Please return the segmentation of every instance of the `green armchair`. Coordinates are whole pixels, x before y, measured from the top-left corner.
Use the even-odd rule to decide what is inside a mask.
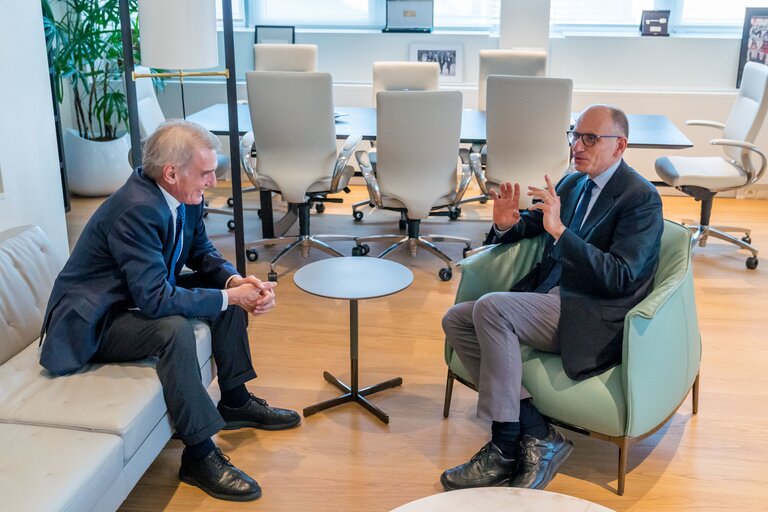
[[[661,245],[659,265],[651,294],[628,313],[625,318],[622,363],[601,374],[578,382],[566,376],[559,355],[522,347],[523,383],[533,396],[538,409],[557,425],[616,444],[619,449],[618,494],[623,495],[627,464],[627,452],[631,444],[652,434],[668,421],[692,389],[693,413],[697,413],[701,343],[694,297],[690,246],[691,230],[666,220]],[[510,245],[499,245],[469,257],[459,263],[462,273],[455,302],[474,300],[487,292],[508,290],[540,260],[543,244],[543,236]],[[452,348],[445,344],[445,355],[448,371],[443,416],[448,417],[454,379],[476,390],[468,373]]]

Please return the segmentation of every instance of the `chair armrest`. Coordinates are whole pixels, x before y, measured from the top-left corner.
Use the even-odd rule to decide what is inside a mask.
[[[455,207],[459,205],[468,187],[473,175],[472,171],[469,164],[461,163],[461,177],[460,181],[455,198],[451,206]]]
[[[362,174],[365,180],[369,195],[370,200],[378,207],[382,207],[383,205],[382,199],[379,187],[367,152],[362,150],[355,152],[355,156],[360,168]]]
[[[678,242],[681,253],[676,257],[681,258],[670,275],[661,282],[656,284],[653,291],[627,314],[625,319],[622,358],[623,383],[625,391],[627,420],[625,435],[636,437],[651,431],[673,413],[688,393],[699,371],[701,352],[701,343],[694,296],[692,266],[690,258],[690,233],[686,233],[684,239]]]
[[[257,158],[255,150],[253,146],[254,142],[254,133],[249,131],[242,137],[240,145],[240,157],[243,169],[252,185],[258,189],[261,188],[258,182],[258,177],[253,160]]]
[[[758,147],[751,143],[744,141],[729,139],[712,139],[709,144],[715,145],[735,147],[747,150],[756,154],[760,159],[760,165],[758,170],[755,170],[750,157],[750,153],[743,151],[742,154],[741,162],[732,162],[742,169],[747,174],[748,178],[746,185],[752,184],[762,177],[766,169],[766,156]],[[733,188],[740,188],[745,185],[741,185]]]
[[[715,121],[703,120],[699,120],[693,119],[695,120],[689,120],[685,121],[686,126],[699,126],[715,128],[723,130],[725,127],[724,123],[719,122]]]
[[[481,159],[481,153],[471,153],[469,156],[471,169],[473,173],[476,178],[478,185],[482,193],[487,196],[488,192],[486,184],[486,179],[482,168]]]
[[[358,135],[350,135],[347,138],[342,148],[337,157],[331,181],[331,192],[337,192],[341,178],[348,162],[357,146],[362,139],[362,136]]]
[[[531,239],[526,239],[514,244],[501,244],[492,246],[457,263],[462,273],[456,296],[456,303],[474,300],[489,292],[498,291],[507,291],[533,268],[541,259],[545,236],[541,236]]]

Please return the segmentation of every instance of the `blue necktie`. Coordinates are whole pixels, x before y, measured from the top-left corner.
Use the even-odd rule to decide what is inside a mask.
[[[590,179],[587,179],[582,191],[580,200],[577,205],[575,212],[569,224],[569,229],[580,236],[581,227],[583,223],[591,198],[592,192],[595,186],[595,182]],[[540,283],[534,291],[540,293],[546,293],[559,284],[562,269],[562,265],[558,262],[555,262],[546,278]]]
[[[183,230],[185,219],[185,208],[183,203],[177,207],[175,239],[173,254],[169,270],[168,281],[171,286],[175,286],[176,281],[175,270],[181,253],[183,234]]]

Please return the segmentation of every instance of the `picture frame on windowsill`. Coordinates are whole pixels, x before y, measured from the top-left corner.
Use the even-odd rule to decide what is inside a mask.
[[[426,43],[421,42],[410,44],[410,60],[420,62],[437,62],[440,68],[439,73],[439,80],[442,82],[459,83],[463,82],[464,54],[462,45],[458,44]]]
[[[256,25],[254,28],[254,40],[255,44],[295,44],[295,26],[280,26]]]

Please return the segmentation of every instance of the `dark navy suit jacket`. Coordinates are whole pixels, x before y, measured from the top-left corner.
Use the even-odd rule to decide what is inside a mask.
[[[153,318],[175,315],[213,319],[222,312],[222,290],[228,278],[238,272],[214,247],[207,236],[203,221],[203,205],[185,205],[185,223],[183,231],[183,248],[174,272],[177,277],[184,264],[195,272],[195,283],[204,282],[212,288],[184,287],[185,279],[179,278],[175,287],[168,282],[169,266],[171,262],[175,229],[169,207],[157,184],[142,174],[139,168],[126,183],[100,206],[87,224],[68,261],[55,281],[43,322],[41,364],[52,373],[59,375],[76,371],[88,362],[98,349],[103,321],[110,309],[138,307],[145,316]]]
[[[658,260],[663,221],[661,200],[653,185],[638,174],[623,161],[605,186],[582,226],[582,238],[567,228],[556,245],[552,236],[547,235],[542,262],[513,287],[512,291],[533,291],[547,275],[556,261],[563,265],[560,284],[561,310],[558,332],[564,369],[569,378],[584,379],[603,372],[621,361],[623,324],[626,313],[648,295],[652,287]],[[492,229],[485,243],[510,243],[546,233],[542,225],[543,214],[537,211],[522,213],[521,221],[499,238]],[[567,227],[574,213],[582,186],[588,176],[583,173],[572,173],[563,178],[556,187],[561,201],[561,220]]]

